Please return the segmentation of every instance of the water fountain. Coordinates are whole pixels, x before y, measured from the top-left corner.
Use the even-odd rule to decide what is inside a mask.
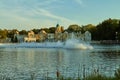
[[[93,48],[90,44],[85,42],[85,41],[78,39],[77,40],[74,33],[71,33],[70,38],[71,39],[66,40],[64,47],[64,48],[71,49],[80,49],[84,50],[89,49],[93,49]]]
[[[69,37],[71,37],[64,42],[59,41],[57,42],[50,42],[36,43],[37,42],[25,43],[27,42],[22,43],[10,44],[11,43],[5,44],[0,44],[0,47],[11,48],[57,48],[72,49],[85,49],[83,50],[89,49],[93,49],[93,47],[87,43],[82,40],[78,39],[80,40],[76,39],[76,37],[74,33],[71,33]]]

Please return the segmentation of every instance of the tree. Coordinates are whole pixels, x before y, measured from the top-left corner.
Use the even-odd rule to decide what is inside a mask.
[[[119,26],[119,20],[115,19],[108,19],[106,20],[105,20],[101,23],[96,26],[97,30],[96,31],[96,35],[97,33],[96,38],[98,40],[115,40],[116,39],[116,35],[117,29]]]
[[[90,24],[86,25],[82,27],[84,31],[88,31],[93,32],[91,31],[97,27],[93,26],[95,25]]]
[[[36,34],[38,34],[40,31],[40,29],[33,29],[32,31]]]
[[[97,30],[96,26],[95,26],[91,24],[87,24],[89,25],[82,26],[82,32],[89,31],[90,32],[92,36],[92,40],[94,40],[96,35],[96,30]]]
[[[40,31],[43,30],[47,33],[50,33],[50,30],[47,28],[41,28]]]
[[[28,32],[26,30],[22,30],[18,32],[20,33],[18,34],[23,35],[27,35]]]
[[[16,32],[20,32],[16,29],[12,29],[14,30],[8,30],[8,32],[7,37],[10,38],[11,38],[11,42],[16,42],[18,40],[16,39],[15,41],[14,35]]]
[[[54,27],[50,27],[49,30],[50,33],[55,33],[56,28]]]
[[[8,32],[7,37],[12,38],[16,32],[16,31],[19,32],[17,29],[12,29],[14,30],[8,30]]]
[[[82,30],[82,29],[79,25],[75,24],[71,25],[70,25],[67,30],[70,32],[78,32]]]
[[[5,30],[1,30],[0,28],[0,39],[3,39],[7,38],[7,33],[8,33],[6,29]]]

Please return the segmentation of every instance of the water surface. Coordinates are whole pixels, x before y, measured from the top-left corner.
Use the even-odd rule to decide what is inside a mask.
[[[120,61],[120,46],[118,45],[102,45],[98,44],[100,45],[91,45],[95,48],[93,49],[89,50],[68,49],[58,48],[0,48],[0,76],[5,76],[13,78],[17,80],[21,80],[28,79],[32,76],[30,75],[34,75],[37,80],[38,78],[38,80],[42,78],[49,77],[56,78],[56,72],[59,71],[62,76],[69,77],[76,77],[81,76],[79,77],[84,77],[84,73],[86,76],[92,73],[97,71],[102,74],[104,74],[108,76],[114,76],[114,72],[118,67],[119,69]]]

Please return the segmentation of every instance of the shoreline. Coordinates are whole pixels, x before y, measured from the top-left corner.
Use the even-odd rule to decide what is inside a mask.
[[[120,41],[116,40],[118,41],[114,40],[101,40],[99,41],[92,41],[88,42],[84,41],[85,43],[96,44],[120,44]],[[0,44],[15,44],[28,43],[46,43],[44,42],[18,42],[14,43],[10,42],[0,42]],[[50,42],[53,43],[55,42]]]
[[[120,44],[120,41],[116,40],[101,40],[100,43],[103,44]]]

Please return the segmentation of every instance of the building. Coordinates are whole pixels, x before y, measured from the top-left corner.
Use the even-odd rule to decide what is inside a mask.
[[[35,35],[39,35],[39,37],[38,42],[42,42],[46,41],[46,40],[48,36],[48,34],[43,30],[42,30],[37,34]]]
[[[36,42],[36,40],[35,33],[33,31],[29,31],[27,37],[24,37],[24,42]]]
[[[47,41],[52,42],[54,42],[55,38],[55,34],[51,33],[49,33],[47,37]]]
[[[91,37],[92,37],[90,32],[88,31],[86,31],[86,32],[82,34],[81,32],[74,32],[70,33],[66,31],[64,31],[63,27],[58,24],[57,23],[55,33],[47,33],[43,30],[42,30],[37,34],[36,35],[33,31],[29,31],[27,35],[19,35],[19,32],[16,32],[16,34],[14,36],[15,39],[17,36],[18,42],[40,42],[49,41],[51,42],[56,41],[54,42],[59,41],[65,41],[69,39],[74,39],[86,41],[91,41]]]

